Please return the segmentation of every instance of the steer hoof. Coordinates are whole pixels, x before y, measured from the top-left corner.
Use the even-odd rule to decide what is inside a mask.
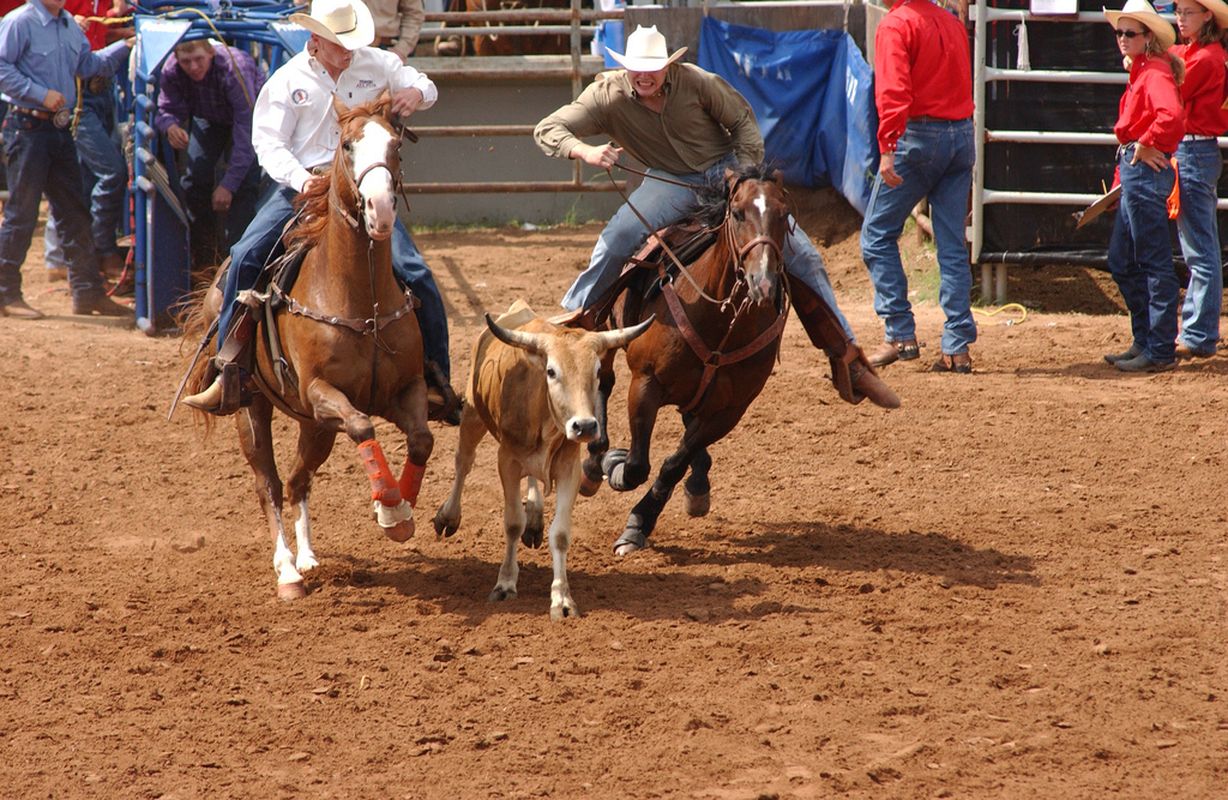
[[[527,525],[522,533],[521,538],[522,543],[527,547],[532,548],[540,548],[543,541],[543,530],[541,526]]]
[[[581,617],[579,611],[575,606],[574,603],[551,606],[550,615],[552,621],[559,622],[569,618],[574,619]]]
[[[488,601],[493,602],[498,602],[515,599],[517,598],[518,594],[515,588],[496,586],[492,591],[488,597]]]
[[[298,582],[278,584],[277,591],[277,595],[278,599],[285,602],[289,602],[300,599],[306,596],[305,584],[301,581],[296,581]]]
[[[438,513],[433,519],[433,525],[437,536],[451,537],[459,529],[459,521],[450,521]]]
[[[686,513],[692,517],[702,517],[707,515],[710,510],[710,493],[705,493],[698,495],[693,495],[688,492],[685,493],[686,503]]]
[[[402,543],[407,541],[415,534],[415,524],[412,518],[383,529],[386,536],[395,542]]]

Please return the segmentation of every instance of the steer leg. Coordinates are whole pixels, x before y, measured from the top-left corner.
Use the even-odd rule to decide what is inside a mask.
[[[632,509],[624,531],[614,544],[615,555],[626,555],[644,547],[675,487],[685,474],[693,459],[707,447],[731,431],[745,411],[744,407],[724,410],[708,418],[693,418],[685,429],[679,447],[662,463],[656,479],[650,489]]]
[[[522,536],[522,542],[526,547],[539,548],[542,544],[544,528],[543,497],[539,482],[529,475],[526,479],[526,492],[524,503],[526,514],[526,522]]]
[[[526,516],[520,495],[520,486],[523,466],[504,448],[500,447],[498,458],[498,468],[504,496],[504,521],[506,544],[504,560],[501,566],[496,584],[489,597],[489,601],[500,601],[517,597],[518,566],[516,558],[518,542],[525,528]]]
[[[555,514],[549,531],[549,543],[553,568],[550,614],[552,620],[560,621],[568,617],[579,617],[579,611],[571,596],[567,574],[567,558],[570,544],[572,511],[577,497],[580,481],[580,470],[577,452],[571,465],[566,468],[560,468],[556,488]]]
[[[471,402],[466,402],[463,407],[457,446],[454,461],[454,478],[450,492],[435,514],[433,524],[437,535],[452,536],[459,527],[461,520],[461,500],[464,483],[474,464],[477,446],[487,431],[485,425]]]

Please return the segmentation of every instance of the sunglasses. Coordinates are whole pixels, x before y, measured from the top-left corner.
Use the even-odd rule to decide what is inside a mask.
[[[1146,35],[1146,31],[1140,31],[1115,29],[1116,38],[1121,38],[1132,39],[1136,37]]]

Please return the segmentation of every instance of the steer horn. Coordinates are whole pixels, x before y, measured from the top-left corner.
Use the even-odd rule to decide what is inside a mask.
[[[650,327],[655,320],[655,314],[635,326],[600,332],[593,334],[599,337],[606,349],[617,349],[623,347],[642,334]]]
[[[497,324],[489,313],[485,313],[485,319],[487,326],[494,336],[507,345],[517,347],[538,355],[544,355],[544,350],[537,335],[523,331],[505,328]]]

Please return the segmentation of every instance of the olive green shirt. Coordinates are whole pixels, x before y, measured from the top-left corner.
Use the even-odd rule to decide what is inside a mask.
[[[540,122],[534,132],[535,141],[547,155],[566,159],[583,137],[604,134],[646,166],[677,174],[701,172],[733,152],[739,164],[759,163],[764,157],[764,143],[750,105],[743,96],[720,77],[690,64],[676,63],[669,67],[663,89],[666,99],[660,114],[639,103],[625,70],[602,73],[573,101]]]

